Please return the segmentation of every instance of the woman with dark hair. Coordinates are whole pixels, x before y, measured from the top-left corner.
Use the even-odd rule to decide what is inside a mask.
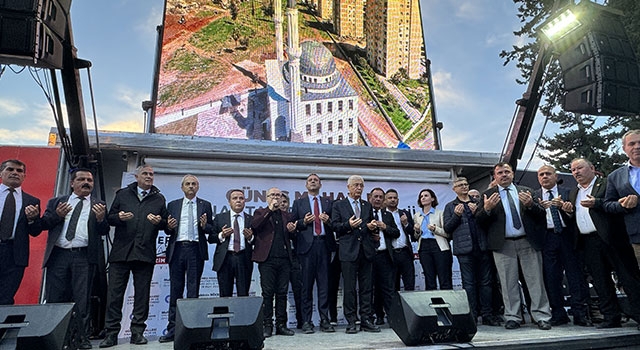
[[[436,290],[439,283],[440,289],[452,289],[452,267],[453,259],[449,243],[449,235],[444,231],[443,212],[435,209],[438,203],[436,194],[430,189],[422,189],[418,195],[417,204],[422,210],[416,212],[413,218],[415,223],[415,238],[419,240],[418,247],[419,257],[423,270],[425,278],[425,290]]]

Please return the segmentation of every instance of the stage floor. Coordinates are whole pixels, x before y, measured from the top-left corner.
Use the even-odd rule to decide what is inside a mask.
[[[589,328],[570,325],[557,326],[548,331],[539,330],[534,324],[528,323],[516,330],[507,330],[501,327],[478,326],[478,330],[472,342],[466,343],[428,345],[411,348],[420,349],[464,349],[473,348],[496,349],[559,349],[563,350],[580,349],[603,349],[640,348],[640,333],[635,322],[630,321],[623,324],[623,328],[599,330],[594,327]],[[273,336],[265,340],[265,349],[275,350],[290,349],[398,349],[406,347],[391,328],[387,325],[383,325],[380,333],[359,332],[358,334],[345,334],[345,326],[339,326],[336,333],[322,333],[318,331],[312,335],[304,334],[297,330],[295,336]],[[127,339],[119,339],[121,344],[110,349],[118,350],[127,349],[153,349],[166,350],[173,349],[173,343],[160,344],[156,339],[150,339],[148,344],[138,346],[129,344]],[[93,340],[94,349],[98,348],[99,340]]]

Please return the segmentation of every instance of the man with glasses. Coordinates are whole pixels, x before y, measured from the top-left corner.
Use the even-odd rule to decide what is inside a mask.
[[[254,248],[252,256],[252,260],[258,263],[263,301],[264,338],[272,336],[273,326],[274,302],[275,296],[275,309],[276,335],[294,336],[294,331],[286,327],[287,313],[286,307],[289,277],[292,263],[290,234],[286,227],[289,220],[289,214],[281,209],[280,202],[282,194],[279,188],[274,187],[267,190],[267,207],[257,209],[254,214],[251,225],[254,235]]]
[[[492,273],[491,269],[492,261],[487,245],[486,233],[476,224],[475,215],[478,204],[469,197],[469,185],[466,178],[460,177],[453,182],[453,190],[458,196],[446,205],[444,211],[444,230],[452,235],[453,245],[453,253],[457,258],[459,263],[463,288],[466,292],[470,308],[476,321],[479,312],[482,317],[482,325],[500,326],[500,321],[492,315]]]

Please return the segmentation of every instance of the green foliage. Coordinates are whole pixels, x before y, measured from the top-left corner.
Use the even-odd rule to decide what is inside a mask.
[[[543,96],[538,111],[549,121],[558,125],[561,131],[552,136],[543,136],[538,156],[558,168],[567,172],[570,160],[578,156],[588,158],[601,172],[608,173],[626,160],[620,149],[620,136],[630,128],[640,128],[640,118],[636,116],[630,117],[612,116],[607,120],[566,112],[561,109],[561,103],[564,92],[560,68],[556,60],[548,66],[543,87]],[[512,63],[521,71],[521,77],[515,81],[520,84],[528,84],[540,48],[535,29],[549,17],[554,7],[555,0],[513,0],[518,6],[518,17],[522,24],[520,29],[514,32],[514,35],[527,39],[523,45],[513,47],[500,53],[505,65]],[[624,11],[626,15],[624,22],[627,33],[637,54],[640,53],[640,3],[636,0],[608,0],[608,6]],[[568,0],[558,1],[560,6]]]

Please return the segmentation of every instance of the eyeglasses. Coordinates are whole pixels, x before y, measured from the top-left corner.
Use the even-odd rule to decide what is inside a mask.
[[[470,185],[467,183],[459,183],[461,184],[457,184],[453,187],[467,187]]]

